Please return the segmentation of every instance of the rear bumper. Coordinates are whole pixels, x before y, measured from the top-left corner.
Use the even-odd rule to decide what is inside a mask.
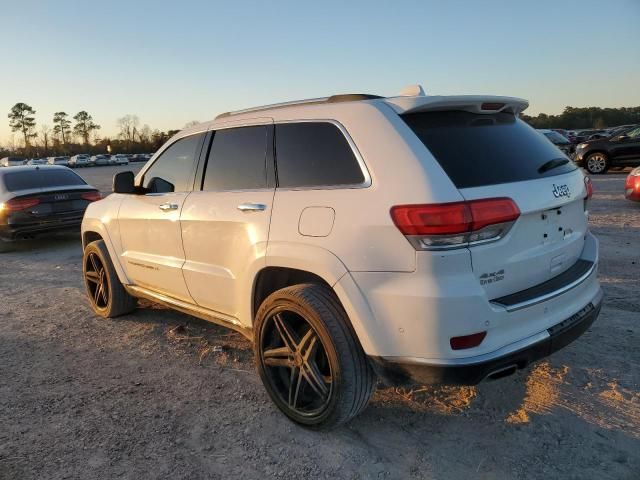
[[[84,212],[82,212],[77,215],[70,216],[66,216],[62,218],[53,218],[49,217],[43,218],[36,222],[22,223],[0,224],[0,238],[11,241],[27,237],[49,233],[68,231],[79,231],[80,229]]]
[[[584,333],[598,317],[602,302],[602,293],[601,289],[595,299],[570,317],[538,334],[492,353],[473,357],[456,359],[444,364],[434,364],[416,359],[369,357],[372,365],[378,376],[389,384],[396,385],[409,383],[463,385],[475,385],[488,377],[499,378],[510,374],[565,347]]]

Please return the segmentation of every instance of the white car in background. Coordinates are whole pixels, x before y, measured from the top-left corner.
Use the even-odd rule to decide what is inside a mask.
[[[90,155],[86,154],[78,154],[71,157],[68,162],[68,166],[74,168],[85,167],[90,165]]]
[[[108,165],[110,162],[110,155],[106,154],[97,154],[99,155],[95,155],[90,158],[90,163],[93,165],[97,166],[101,166]]]
[[[128,155],[122,154],[115,154],[110,157],[109,164],[114,165],[128,165],[129,163],[129,159]]]
[[[19,166],[24,165],[26,164],[26,160],[24,158],[18,157],[5,157],[1,159],[0,160],[0,167],[4,167]]]
[[[26,162],[26,165],[32,166],[35,165],[46,165],[48,162],[46,158],[33,158],[35,159],[31,159]]]
[[[56,157],[48,157],[47,162],[48,164],[53,165],[57,165],[68,166],[69,164],[69,157],[65,156],[60,156]]]
[[[591,185],[580,169],[545,138],[518,117],[529,103],[519,98],[497,96],[426,96],[419,86],[406,88],[400,96],[342,95],[230,112],[174,135],[135,177],[129,170],[114,175],[114,194],[88,206],[82,225],[84,283],[95,313],[108,318],[133,312],[140,297],[234,329],[252,340],[259,375],[273,402],[292,420],[315,428],[336,426],[365,409],[379,376],[391,384],[475,384],[487,378],[502,378],[564,347],[587,330],[599,314],[603,295],[597,278],[598,242],[587,227]]]

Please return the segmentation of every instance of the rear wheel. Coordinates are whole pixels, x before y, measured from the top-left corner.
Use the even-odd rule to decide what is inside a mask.
[[[585,161],[585,165],[588,172],[592,174],[598,174],[605,173],[609,168],[609,161],[607,155],[598,151],[587,156]]]
[[[129,313],[135,309],[137,303],[136,299],[128,294],[118,278],[103,240],[99,240],[89,243],[84,251],[83,260],[83,274],[86,291],[93,310],[99,315],[105,317],[115,317]]]
[[[256,316],[254,349],[260,376],[270,397],[282,412],[297,423],[314,428],[331,428],[350,420],[365,408],[374,390],[375,377],[366,357],[349,325],[347,316],[335,295],[328,287],[314,284],[304,284],[285,288],[275,292],[264,301]]]

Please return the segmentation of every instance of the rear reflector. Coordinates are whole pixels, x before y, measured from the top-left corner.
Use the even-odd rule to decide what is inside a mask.
[[[471,348],[475,347],[481,344],[481,342],[485,339],[487,331],[476,333],[471,335],[456,337],[451,337],[450,342],[451,348],[454,350],[459,350]]]
[[[593,184],[590,178],[591,177],[585,176],[584,180],[586,188],[587,195],[586,198],[588,200],[592,198],[593,194]]]
[[[417,249],[431,249],[458,248],[474,242],[496,240],[504,235],[519,216],[520,212],[514,201],[508,198],[494,198],[459,202],[454,202],[441,204],[409,205],[393,206],[390,212],[393,222]]]
[[[37,198],[13,198],[4,203],[4,208],[9,211],[20,211],[38,205],[41,201]]]
[[[102,199],[102,195],[97,191],[90,191],[92,192],[87,192],[82,194],[81,197],[82,198],[91,202],[96,201]]]

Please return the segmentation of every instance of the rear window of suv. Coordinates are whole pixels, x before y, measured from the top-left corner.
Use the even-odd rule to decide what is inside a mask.
[[[459,189],[530,180],[567,173],[577,168],[572,162],[547,170],[539,168],[553,159],[566,158],[553,144],[531,127],[510,113],[478,114],[461,111],[447,111],[443,112],[426,112],[401,115],[402,118],[432,154],[453,182]]]
[[[24,190],[82,185],[86,185],[82,178],[71,171],[59,169],[34,169],[23,171],[6,173],[3,177],[6,190],[12,192]]]

